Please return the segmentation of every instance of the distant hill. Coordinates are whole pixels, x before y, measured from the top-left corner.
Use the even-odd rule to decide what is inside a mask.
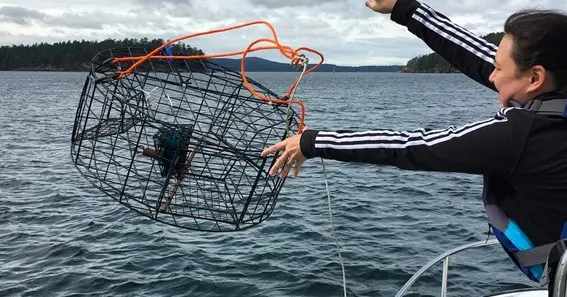
[[[443,58],[439,55],[435,53],[419,56],[409,60],[406,66],[402,68],[401,72],[414,73],[453,73],[459,71],[451,65]],[[502,32],[495,33],[491,33],[481,37],[484,39],[493,44],[498,45],[505,33]]]
[[[276,62],[257,57],[247,57],[245,61],[245,72],[291,72],[296,71],[291,65],[290,63],[286,63]],[[340,66],[333,64],[323,64],[314,71],[317,72],[397,72],[401,70],[403,66],[402,65],[380,66]],[[241,63],[241,59],[235,59],[225,58],[223,59],[211,59],[211,61],[228,68],[236,71],[240,71]],[[314,66],[316,62],[312,62],[307,66],[310,68]]]
[[[31,45],[0,46],[0,70],[41,71],[89,71],[90,63],[94,55],[107,49],[129,47],[154,49],[165,42],[161,39],[143,39],[126,39],[120,40],[108,39],[101,41],[71,41],[52,43],[38,43]],[[256,57],[248,57],[246,61],[246,72],[294,72],[294,68],[288,63],[280,63]],[[331,64],[323,64],[315,71],[322,72],[398,72],[404,65],[384,66],[361,66],[357,67],[343,66],[338,66]],[[173,52],[190,55],[201,55],[206,54],[200,49],[183,44],[173,46]],[[214,62],[236,71],[240,71],[240,58],[234,59],[213,59]]]

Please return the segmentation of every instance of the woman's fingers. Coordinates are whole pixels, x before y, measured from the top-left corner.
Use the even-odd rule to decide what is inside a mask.
[[[293,178],[297,177],[300,171],[300,169],[304,161],[300,154],[296,153],[295,152],[288,160],[280,176],[282,178],[288,175],[292,167],[295,167]]]
[[[275,152],[283,150],[282,154],[276,161],[270,169],[269,174],[274,177],[279,168],[283,167],[281,172],[279,176],[282,178],[288,175],[292,167],[297,163],[296,167],[296,171],[293,173],[295,178],[299,173],[299,168],[306,158],[301,154],[300,143],[300,135],[295,135],[262,151],[261,156],[265,157]]]
[[[268,155],[281,150],[284,149],[285,149],[286,144],[284,139],[284,141],[278,143],[273,145],[261,152],[261,157],[265,157]]]
[[[293,162],[291,157],[285,165],[283,169],[280,174],[280,178],[282,178],[286,177],[289,173],[289,170],[290,172],[292,165],[293,167]]]
[[[304,161],[302,160],[298,160],[295,164],[295,169],[294,173],[293,178],[296,178],[299,174]]]
[[[288,151],[284,151],[284,152],[276,161],[270,170],[269,174],[272,176],[277,172],[278,168],[280,168],[283,164],[287,163],[290,152]]]

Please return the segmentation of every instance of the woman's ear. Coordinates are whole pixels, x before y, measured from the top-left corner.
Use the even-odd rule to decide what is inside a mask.
[[[536,65],[527,70],[527,74],[530,81],[530,83],[526,91],[528,92],[532,92],[540,90],[545,83],[546,77],[548,73],[547,72],[545,68],[539,65]]]

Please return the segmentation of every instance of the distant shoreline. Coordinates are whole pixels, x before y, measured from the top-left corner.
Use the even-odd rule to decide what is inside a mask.
[[[361,71],[357,72],[351,71],[346,71],[344,72],[335,72],[335,74],[350,74],[359,73],[364,74],[381,73],[400,74],[423,75],[433,74],[431,75],[463,74],[460,72],[404,72],[368,71]],[[23,73],[26,72],[33,73],[31,72],[44,73],[81,73],[88,74],[90,70],[0,70],[0,72],[11,72],[15,73],[19,72]],[[245,71],[248,73],[296,73],[298,72],[292,71]],[[317,73],[324,73],[333,74],[333,72],[325,71],[316,71],[310,74]],[[239,73],[241,71],[236,71]]]
[[[438,69],[408,69],[408,67],[397,65],[371,66],[337,66],[333,64],[323,64],[314,72],[329,73],[415,73],[431,74],[452,73],[462,73],[453,69],[447,71],[441,71]],[[297,72],[287,64],[256,58],[257,60],[246,67],[246,72],[253,72],[286,73]],[[62,68],[53,66],[33,67],[23,67],[8,69],[0,69],[0,71],[29,72],[89,72],[90,68],[84,63],[80,69],[74,68]],[[211,61],[217,64],[227,68],[233,71],[240,72],[240,59],[224,59],[221,61]]]
[[[387,73],[410,74],[461,74],[461,72],[439,72],[433,71],[429,72],[425,71],[416,72],[404,71],[338,71],[334,72],[330,71],[315,71],[312,73],[334,73],[338,74],[351,73]],[[34,69],[14,69],[4,70],[0,69],[0,72],[33,72],[56,73],[89,73],[91,70],[66,70]],[[297,71],[281,71],[259,70],[246,70],[247,73],[297,73]],[[236,72],[240,73],[240,70],[236,70]]]
[[[324,64],[312,72],[333,73],[380,73],[393,73],[400,72],[401,66],[335,66],[331,64]],[[8,69],[0,69],[0,71],[29,72],[89,72],[91,67],[83,67],[79,69],[75,68],[61,68],[49,66],[50,67],[23,67]],[[262,60],[261,64],[251,64],[248,68],[247,66],[245,72],[272,72],[276,73],[281,72],[298,72],[287,64],[283,65],[263,65]],[[230,63],[218,63],[217,61],[213,61],[214,63],[227,68],[233,71],[240,72],[240,66],[236,67]],[[281,63],[264,60],[268,63],[273,64],[279,64]]]
[[[140,39],[125,39],[121,40],[109,39],[101,41],[71,41],[52,43],[36,43],[32,45],[22,45],[0,46],[0,71],[77,72],[89,72],[92,59],[105,59],[109,57],[115,57],[147,54],[148,50],[163,45],[165,41],[161,39],[154,39],[142,38]],[[404,65],[381,65],[343,66],[332,64],[322,64],[312,72],[347,73],[360,72],[364,73],[385,72],[410,73],[457,73],[456,69],[437,54],[433,53],[411,59]],[[289,62],[277,62],[257,57],[247,57],[245,66],[247,72],[296,72]],[[161,54],[166,55],[186,55],[201,56],[206,54],[200,49],[183,43],[173,45]],[[214,58],[207,60],[239,73],[242,59]],[[489,42],[497,44],[504,34],[500,33],[491,33],[482,37]],[[315,66],[311,62],[308,67]]]

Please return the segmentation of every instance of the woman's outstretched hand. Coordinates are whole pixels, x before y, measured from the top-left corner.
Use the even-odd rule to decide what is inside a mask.
[[[397,1],[398,0],[367,0],[365,4],[366,6],[376,12],[380,13],[387,14],[391,13]]]
[[[297,177],[304,162],[307,158],[301,153],[300,143],[301,135],[295,135],[288,138],[283,141],[271,146],[263,151],[260,156],[265,157],[271,154],[282,150],[284,151],[271,168],[269,174],[273,176],[282,165],[284,165],[284,168],[280,174],[280,178],[283,178],[289,174],[291,167],[295,166],[293,178]]]

